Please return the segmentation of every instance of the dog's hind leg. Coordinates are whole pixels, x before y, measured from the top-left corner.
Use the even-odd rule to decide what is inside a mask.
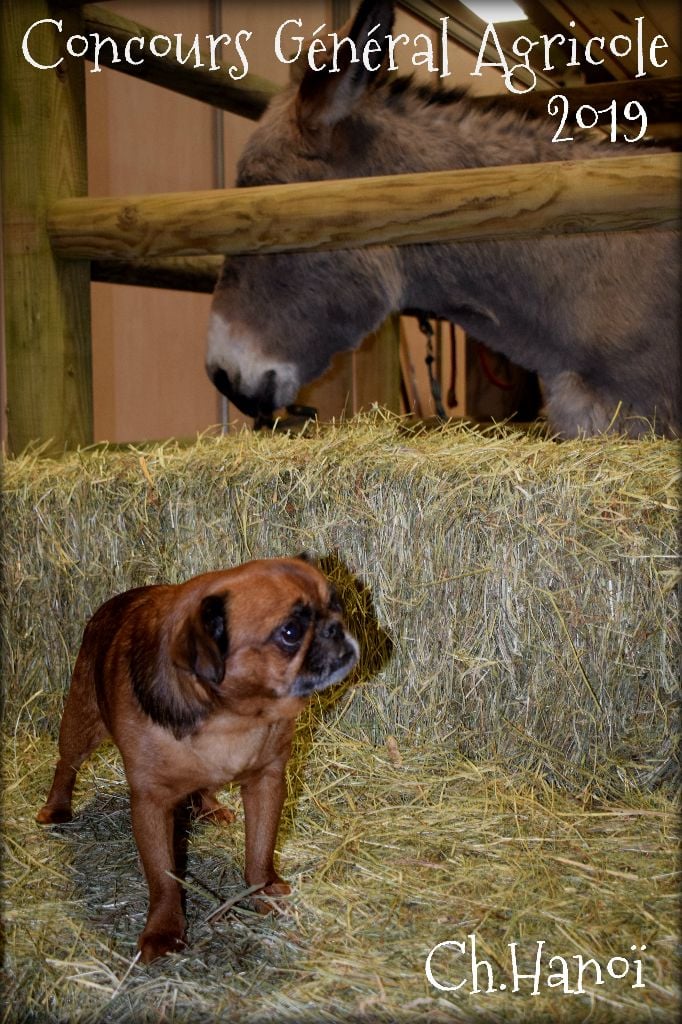
[[[217,823],[227,824],[235,822],[235,814],[218,800],[213,792],[203,789],[191,794],[191,804],[192,816],[196,819],[210,821]]]
[[[99,711],[93,678],[91,658],[81,650],[76,663],[61,722],[59,740],[59,757],[48,799],[35,818],[39,824],[55,824],[70,821],[72,817],[72,794],[78,770],[90,753],[96,749],[109,733]]]

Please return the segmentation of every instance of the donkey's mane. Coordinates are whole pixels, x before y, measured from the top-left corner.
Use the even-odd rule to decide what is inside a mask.
[[[369,94],[373,105],[380,105],[393,114],[425,129],[430,128],[464,130],[465,136],[475,136],[480,133],[479,155],[485,164],[485,139],[504,144],[504,140],[517,135],[522,128],[526,146],[535,150],[531,159],[558,160],[575,158],[575,148],[580,147],[582,158],[594,155],[616,155],[616,151],[629,152],[629,148],[619,144],[603,147],[603,138],[592,133],[573,129],[573,141],[567,146],[551,142],[559,121],[530,109],[521,109],[522,96],[517,109],[513,104],[513,98],[506,95],[479,97],[473,95],[467,87],[447,87],[415,80],[414,75],[390,74],[378,81]],[[520,141],[511,145],[503,162],[514,163]]]
[[[464,87],[451,87],[447,88],[430,84],[416,82],[413,74],[409,75],[397,75],[386,79],[383,84],[388,93],[387,102],[394,103],[406,98],[406,94],[411,94],[410,98],[416,98],[421,104],[428,105],[435,104],[443,106],[454,104],[468,97],[468,90]]]
[[[480,96],[474,96],[468,86],[454,86],[448,87],[416,80],[414,74],[396,76],[389,75],[379,88],[384,88],[388,94],[386,102],[391,103],[405,99],[409,102],[415,102],[422,106],[433,106],[442,107],[455,106],[461,109],[496,113],[507,112],[512,113],[516,119],[543,120],[532,108],[526,110],[514,109],[505,94]]]

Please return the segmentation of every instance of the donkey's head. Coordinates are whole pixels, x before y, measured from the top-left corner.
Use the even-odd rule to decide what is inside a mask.
[[[353,348],[400,304],[402,286],[399,257],[395,250],[373,248],[330,252],[253,255],[226,258],[213,301],[208,334],[206,370],[218,389],[248,415],[267,414],[292,402],[301,386],[322,374],[336,352]],[[241,156],[237,183],[238,187],[393,173],[400,170],[404,139],[388,137],[379,105],[372,98],[384,74],[370,70],[383,62],[393,24],[393,3],[382,0],[363,0],[349,29],[338,34],[350,40],[339,47],[336,71],[331,63],[316,71],[308,65],[299,82],[274,99]],[[362,59],[368,39],[377,40],[368,59]]]

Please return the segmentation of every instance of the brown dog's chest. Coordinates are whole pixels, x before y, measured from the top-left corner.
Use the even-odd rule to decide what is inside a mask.
[[[244,775],[263,768],[284,751],[288,754],[288,746],[293,730],[293,722],[286,720],[255,722],[245,729],[241,723],[237,728],[231,727],[222,721],[221,716],[216,716],[197,733],[188,738],[191,752],[196,761],[198,771],[205,771],[211,775],[214,785],[238,780]]]
[[[114,738],[122,753],[131,785],[137,782],[190,792],[197,789],[215,788],[257,772],[282,755],[286,759],[295,722],[285,719],[274,721],[247,719],[230,715],[216,715],[202,723],[200,730],[178,741],[169,730],[156,725],[146,732],[143,744],[136,742],[131,736],[119,735]]]

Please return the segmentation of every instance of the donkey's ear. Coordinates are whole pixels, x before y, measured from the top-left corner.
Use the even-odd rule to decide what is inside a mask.
[[[229,648],[229,640],[227,620],[226,595],[211,595],[204,598],[195,612],[187,619],[177,637],[172,654],[174,664],[190,671],[204,684],[215,687],[222,682],[225,672],[225,663]]]
[[[379,69],[386,55],[394,20],[394,3],[390,0],[363,0],[355,16],[349,24],[337,32],[339,40],[349,39],[353,43],[346,42],[339,46],[336,72],[331,61],[318,70],[308,67],[302,77],[297,98],[297,116],[302,131],[331,127],[349,115],[370,84],[380,73]]]

